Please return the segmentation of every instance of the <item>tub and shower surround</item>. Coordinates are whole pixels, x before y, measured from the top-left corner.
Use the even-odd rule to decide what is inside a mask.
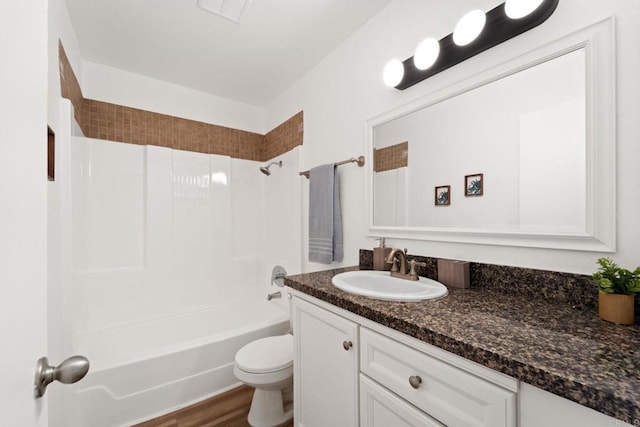
[[[265,299],[189,313],[122,326],[91,335],[81,346],[87,352],[94,355],[92,362],[94,366],[87,378],[73,386],[73,407],[69,412],[70,427],[105,427],[128,426],[159,416],[202,400],[240,385],[233,373],[234,356],[239,349],[250,342],[268,336],[285,334],[289,328],[288,312],[276,304]]]
[[[289,327],[285,300],[266,302],[266,294],[271,291],[269,277],[274,263],[283,265],[291,272],[300,268],[300,255],[293,250],[299,241],[299,232],[291,228],[291,219],[278,212],[279,206],[288,206],[295,223],[299,206],[298,149],[280,156],[286,166],[270,177],[260,174],[258,162],[222,156],[176,150],[164,147],[136,145],[78,137],[71,140],[71,195],[73,276],[71,309],[73,314],[73,350],[91,359],[92,367],[86,380],[73,386],[74,408],[71,412],[72,426],[92,425],[119,426],[150,418],[223,391],[237,384],[232,372],[233,355],[243,345],[262,336],[284,333]],[[279,235],[276,252],[270,242],[268,257],[263,242]],[[100,413],[101,425],[91,417]],[[281,191],[291,185],[291,191]]]
[[[230,303],[257,296],[255,266],[260,255],[262,219],[254,215],[251,221],[239,212],[232,216],[235,207],[260,213],[262,199],[255,162],[151,146],[141,146],[98,140],[77,138],[73,140],[74,158],[73,194],[78,197],[74,206],[74,268],[82,296],[84,309],[79,315],[78,335],[87,335],[122,325]],[[256,176],[253,189],[244,184],[248,173]],[[254,233],[238,235],[237,228],[250,228]],[[239,242],[240,236],[252,241]]]

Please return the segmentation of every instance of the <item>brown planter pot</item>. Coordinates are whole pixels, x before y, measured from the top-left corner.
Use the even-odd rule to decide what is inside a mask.
[[[634,295],[610,294],[599,291],[599,302],[598,300],[599,317],[604,320],[615,323],[630,325],[634,323]]]

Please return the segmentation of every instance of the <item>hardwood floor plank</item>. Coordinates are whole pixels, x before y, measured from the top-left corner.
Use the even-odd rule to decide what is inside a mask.
[[[135,427],[178,427],[177,421],[173,414],[168,414],[161,417],[141,423],[136,425]]]
[[[233,425],[242,426],[244,427],[249,426],[247,419],[249,408],[247,407],[228,413],[221,417],[216,417],[218,418],[199,424],[186,424],[183,426],[181,423],[179,427],[226,427]]]
[[[248,426],[246,419],[249,411],[254,389],[244,385],[219,395],[190,406],[162,416],[136,425],[135,427],[202,427],[206,426],[225,427],[232,425],[244,426]]]
[[[190,406],[148,421],[138,424],[133,427],[249,427],[247,418],[253,396],[253,388],[244,385]],[[276,427],[293,427],[293,419],[291,421]]]

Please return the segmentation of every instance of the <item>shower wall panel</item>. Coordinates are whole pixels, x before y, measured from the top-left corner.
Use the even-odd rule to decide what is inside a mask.
[[[74,268],[76,335],[84,335],[141,321],[171,316],[191,311],[234,303],[240,300],[263,298],[256,285],[264,234],[263,213],[264,209],[263,190],[264,184],[255,162],[234,159],[224,156],[195,153],[154,146],[141,146],[84,138],[75,138],[72,142],[73,169],[72,192],[73,196]]]

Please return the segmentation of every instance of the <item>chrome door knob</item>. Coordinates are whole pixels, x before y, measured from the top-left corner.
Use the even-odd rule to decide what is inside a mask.
[[[417,389],[419,388],[422,382],[422,380],[420,376],[415,375],[409,377],[409,382],[412,388]]]
[[[40,398],[45,394],[46,388],[50,383],[56,380],[65,384],[71,384],[76,382],[83,378],[88,372],[90,365],[89,360],[83,356],[73,356],[63,361],[59,366],[55,367],[50,366],[46,357],[40,358],[37,363],[34,384],[35,389],[34,393],[36,398]]]
[[[350,341],[343,341],[343,346],[344,350],[348,351],[353,347],[353,343]]]

